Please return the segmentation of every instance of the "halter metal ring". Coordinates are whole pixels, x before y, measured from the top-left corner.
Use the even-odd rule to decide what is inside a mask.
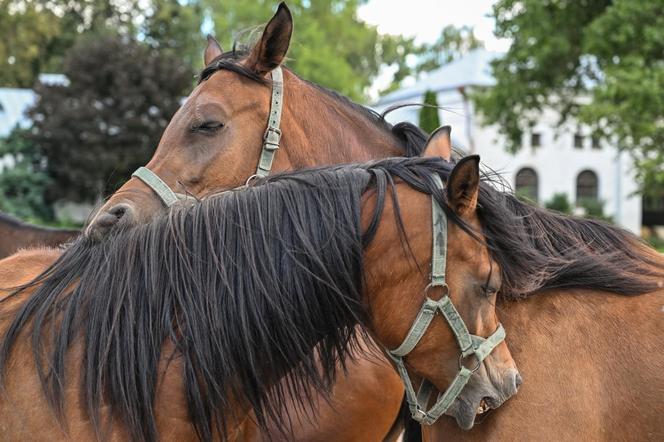
[[[482,362],[480,360],[475,354],[475,352],[465,356],[463,354],[459,354],[458,362],[459,368],[459,369],[463,368],[467,368],[463,363],[463,361],[467,358],[471,356],[475,357],[476,363],[476,364],[472,369],[468,369],[472,372],[470,373],[475,373],[479,368],[480,367]]]
[[[447,283],[441,284],[443,285],[437,284],[435,285],[431,282],[429,282],[425,288],[424,291],[425,295],[426,294],[431,290],[435,288],[438,288],[445,289],[445,291],[443,294],[443,296],[448,294],[450,289]]]
[[[256,174],[251,174],[253,175],[249,176],[245,182],[244,187],[250,187],[251,183],[256,179],[260,177]]]

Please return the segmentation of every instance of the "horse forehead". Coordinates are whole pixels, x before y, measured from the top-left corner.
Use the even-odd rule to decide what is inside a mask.
[[[447,228],[449,228],[449,240],[448,238],[450,260],[473,267],[479,274],[484,274],[490,272],[492,264],[490,256],[486,247],[459,227],[450,222],[449,224],[453,224]],[[472,222],[471,228],[477,228]]]
[[[250,94],[257,96],[267,95],[266,94],[260,84],[237,73],[222,69],[214,73],[196,87],[197,99],[203,99],[207,97],[229,100],[236,97],[243,98]]]

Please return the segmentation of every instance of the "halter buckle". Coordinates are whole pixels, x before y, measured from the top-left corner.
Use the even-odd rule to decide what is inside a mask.
[[[264,149],[273,151],[278,149],[279,147],[280,140],[282,133],[280,129],[272,127],[267,127],[263,137],[264,143]]]
[[[424,421],[429,417],[427,413],[417,406],[415,410],[411,412],[411,417],[415,420],[419,422],[423,422]]]

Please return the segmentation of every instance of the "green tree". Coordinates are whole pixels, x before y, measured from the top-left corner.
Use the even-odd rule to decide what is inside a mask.
[[[496,86],[477,95],[476,104],[488,123],[496,124],[508,140],[513,151],[520,148],[522,133],[538,119],[538,113],[547,107],[560,112],[562,122],[571,118],[592,126],[595,136],[608,139],[631,152],[636,160],[643,180],[664,184],[664,50],[664,11],[661,0],[595,0],[573,1],[499,0],[494,7],[497,36],[512,39],[512,44],[505,57],[494,62],[493,71],[497,81]]]
[[[14,163],[12,167],[4,168],[0,173],[0,211],[11,213],[22,219],[45,220],[52,220],[53,212],[44,199],[45,188],[52,182],[45,171],[44,163],[41,159],[41,155],[36,145],[27,138],[27,130],[16,127],[6,139],[0,139],[0,158],[6,155],[11,156]]]
[[[428,133],[431,133],[437,129],[440,125],[438,110],[438,105],[435,91],[427,90],[424,96],[424,104],[426,105],[421,108],[419,118],[419,127]]]
[[[577,203],[579,207],[583,208],[584,214],[583,216],[587,218],[597,219],[605,221],[612,222],[612,217],[605,215],[604,210],[604,201],[592,198],[587,198],[579,201]]]
[[[134,23],[140,10],[137,6],[140,0],[126,0],[122,3],[105,0],[0,0],[0,35],[4,36],[0,43],[0,84],[7,86],[32,87],[40,72],[59,72],[66,52],[74,45],[80,35],[90,33],[121,33],[129,35],[135,31]]]
[[[61,31],[58,21],[58,17],[47,10],[38,10],[34,4],[27,3],[22,11],[13,11],[13,2],[8,0],[0,0],[0,43],[0,86],[13,86],[26,87],[31,86],[35,78],[42,70],[44,65],[48,65],[52,57],[50,53],[50,45]]]
[[[549,201],[545,202],[545,208],[559,212],[565,214],[572,214],[572,206],[566,193],[555,193]]]
[[[381,91],[381,95],[389,93],[399,88],[403,80],[408,77],[415,77],[438,68],[462,57],[471,51],[484,46],[482,41],[477,39],[472,28],[465,26],[458,28],[452,25],[448,25],[443,29],[435,42],[418,45],[410,42],[408,55],[412,55],[415,61],[410,61],[407,57],[402,55],[402,62],[398,64],[392,82],[386,89]]]
[[[413,39],[379,34],[375,26],[369,25],[357,18],[357,9],[363,2],[359,0],[294,0],[287,2],[295,23],[294,35],[290,46],[288,65],[303,77],[340,92],[356,100],[363,99],[367,90],[385,64],[397,65],[397,77],[404,78],[412,73],[406,62],[406,55],[412,53],[415,47]],[[229,0],[221,3],[217,0],[202,0],[212,12],[217,37],[226,51],[237,41],[247,43],[260,36],[256,26],[269,20],[277,4],[272,0]]]
[[[441,32],[437,40],[431,44],[425,44],[418,48],[419,57],[416,68],[418,73],[434,70],[463,56],[472,50],[483,47],[483,42],[476,37],[472,28],[467,26],[463,26],[458,28],[452,25],[447,25]]]
[[[194,72],[173,55],[160,53],[125,37],[105,36],[83,41],[73,48],[64,63],[64,72],[71,83],[67,86],[62,85],[50,86],[38,84],[35,90],[39,96],[38,104],[28,113],[34,123],[27,138],[39,148],[38,156],[32,161],[44,161],[52,184],[47,187],[46,198],[48,203],[64,198],[75,201],[93,201],[101,195],[114,191],[126,180],[135,168],[148,161],[173,113],[179,108],[181,99],[189,90]]]
[[[0,34],[3,38],[0,42],[0,86],[31,87],[41,72],[62,72],[65,55],[78,41],[82,36],[99,35],[121,35],[131,38],[140,38],[151,47],[172,51],[187,63],[199,63],[203,42],[200,29],[204,15],[198,0],[183,2],[176,0],[124,0],[120,1],[98,0],[0,0]]]
[[[205,47],[206,41],[201,31],[201,27],[204,16],[204,10],[199,1],[182,2],[179,0],[151,0],[152,6],[145,14],[144,19],[139,31],[145,41],[150,47],[158,49],[165,53],[169,53],[180,58],[188,65],[202,68],[202,54]]]

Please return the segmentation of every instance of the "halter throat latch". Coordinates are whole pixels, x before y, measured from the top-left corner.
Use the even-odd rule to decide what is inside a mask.
[[[441,287],[445,293],[438,301],[427,297],[402,344],[394,350],[388,350],[388,354],[394,362],[405,386],[406,398],[412,418],[422,424],[429,425],[435,423],[440,416],[445,413],[460,394],[474,372],[478,370],[484,360],[505,338],[505,330],[500,323],[492,335],[486,338],[470,334],[465,324],[448,295],[449,291],[445,278],[447,242],[447,218],[443,209],[432,195],[432,222],[433,226],[431,282],[426,290]],[[418,391],[414,389],[410,376],[405,366],[404,359],[414,349],[426,332],[439,311],[453,332],[460,349],[459,362],[459,371],[447,389],[438,395],[436,402],[431,408],[427,409],[429,400],[435,388],[431,382],[423,380]],[[473,355],[477,362],[471,369],[464,366],[463,360]],[[434,179],[440,188],[444,187],[439,175],[434,173]]]

